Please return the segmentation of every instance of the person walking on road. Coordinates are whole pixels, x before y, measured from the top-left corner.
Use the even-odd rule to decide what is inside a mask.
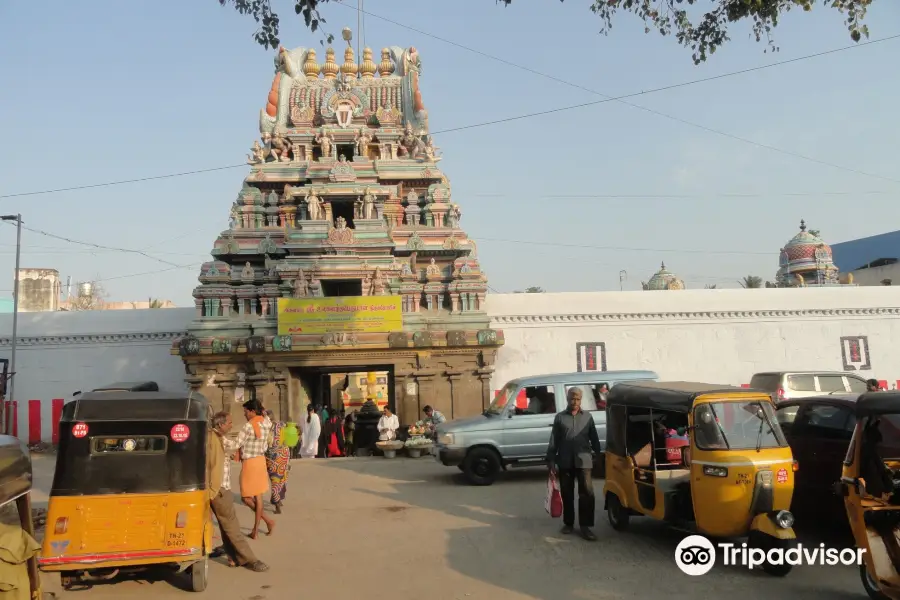
[[[231,490],[231,464],[227,459],[223,440],[232,428],[232,418],[228,412],[223,411],[215,414],[212,419],[211,430],[207,440],[207,479],[211,508],[218,522],[223,544],[212,552],[213,557],[226,555],[230,567],[244,567],[256,572],[265,572],[269,567],[256,557],[242,533],[234,508],[234,499]]]
[[[265,455],[267,469],[271,485],[271,503],[274,507],[275,514],[281,514],[283,509],[283,501],[286,496],[287,490],[286,486],[290,468],[290,448],[284,445],[282,438],[283,431],[286,426],[284,422],[276,420],[273,411],[267,409],[266,413],[273,426],[270,444]]]
[[[563,518],[564,526],[561,533],[568,534],[574,532],[575,518],[575,506],[574,501],[576,480],[578,485],[578,520],[581,536],[588,541],[596,541],[596,536],[591,529],[594,525],[596,503],[592,479],[593,457],[592,453],[598,456],[603,454],[593,417],[581,410],[582,392],[580,388],[570,388],[567,394],[567,410],[556,414],[552,428],[546,460],[551,473],[559,478],[560,489],[563,505]]]
[[[273,425],[264,412],[261,404],[256,400],[249,400],[243,404],[244,414],[247,422],[241,429],[236,440],[223,439],[226,452],[232,453],[239,450],[242,467],[240,478],[241,496],[244,504],[253,510],[255,515],[254,524],[250,534],[251,539],[257,539],[261,520],[268,528],[266,535],[272,535],[274,528],[274,521],[263,514],[263,496],[269,489],[270,485],[265,456],[268,445],[268,437]]]

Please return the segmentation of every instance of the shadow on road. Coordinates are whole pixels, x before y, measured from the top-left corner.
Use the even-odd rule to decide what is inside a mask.
[[[446,530],[446,557],[450,567],[464,575],[529,597],[562,600],[629,598],[661,594],[671,598],[696,598],[698,591],[736,599],[764,597],[770,589],[774,596],[834,600],[859,596],[862,591],[854,567],[797,567],[788,577],[779,579],[740,567],[717,567],[702,579],[683,575],[674,564],[674,550],[685,534],[648,519],[634,518],[628,532],[616,532],[607,524],[601,496],[604,481],[596,480],[598,542],[592,543],[558,533],[562,522],[550,519],[543,508],[546,474],[541,468],[508,471],[491,487],[469,486],[457,470],[437,465],[427,459],[396,459],[392,460],[376,459],[323,461],[328,468],[347,470],[362,475],[392,480],[393,493],[361,488],[352,491],[374,495],[398,510],[426,509],[463,520],[463,525]]]

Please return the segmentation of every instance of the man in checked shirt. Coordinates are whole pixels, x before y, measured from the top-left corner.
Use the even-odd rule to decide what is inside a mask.
[[[231,490],[231,466],[225,452],[223,440],[232,427],[232,419],[230,413],[222,411],[215,414],[212,419],[211,428],[207,443],[207,476],[211,507],[218,521],[223,545],[212,552],[213,557],[227,555],[230,566],[242,566],[256,572],[268,571],[268,566],[256,558],[241,530],[234,508],[234,502]]]

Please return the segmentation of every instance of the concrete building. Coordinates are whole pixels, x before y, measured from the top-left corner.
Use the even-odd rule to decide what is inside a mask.
[[[900,303],[894,290],[883,287],[832,286],[828,287],[737,290],[683,290],[676,293],[616,292],[549,294],[490,294],[486,308],[492,326],[505,330],[506,344],[500,348],[489,384],[494,391],[514,377],[551,372],[650,368],[666,379],[696,380],[733,385],[747,383],[754,372],[785,369],[849,371],[886,381],[889,389],[900,379],[900,349],[894,341],[900,337]],[[171,344],[183,335],[197,311],[183,308],[167,310],[86,311],[20,315],[17,366],[17,407],[12,419],[21,438],[51,440],[58,412],[74,392],[115,381],[156,379],[163,387],[185,389],[185,367],[181,358],[170,353]],[[232,375],[210,372],[205,379],[203,392],[217,409],[234,407]],[[0,358],[9,358],[12,315],[0,315]],[[440,364],[430,373],[435,386],[453,382],[457,372]],[[451,418],[461,418],[450,398],[438,397],[435,406]]]
[[[60,281],[59,272],[55,269],[46,269],[22,268],[18,270],[19,290],[19,312],[34,312],[57,311],[60,307]]]

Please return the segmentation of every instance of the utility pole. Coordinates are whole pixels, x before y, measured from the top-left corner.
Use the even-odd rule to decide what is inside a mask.
[[[627,271],[623,270],[620,270],[619,275],[620,287],[620,291],[623,291],[623,283],[627,278]]]
[[[14,281],[14,299],[12,333],[11,349],[10,368],[6,389],[8,393],[6,399],[11,400],[15,400],[14,389],[16,370],[17,332],[18,311],[19,303],[19,291],[20,287],[19,282],[22,222],[21,214],[7,215],[0,216],[0,220],[5,221],[16,221],[17,230]],[[11,431],[8,423],[6,423],[6,433]]]

